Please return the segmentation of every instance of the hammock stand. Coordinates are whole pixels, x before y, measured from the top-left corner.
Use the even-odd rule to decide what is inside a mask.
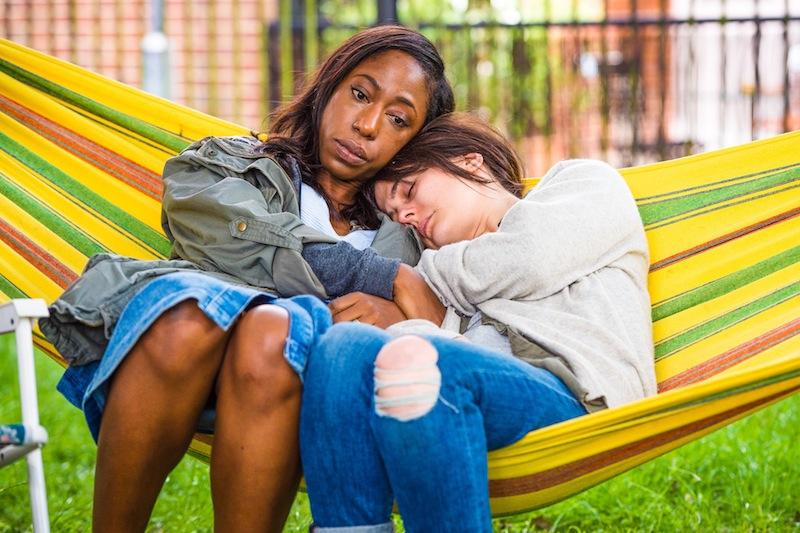
[[[638,202],[651,250],[650,292],[652,301],[658,396],[532,432],[514,445],[489,453],[490,495],[494,515],[512,514],[551,504],[586,489],[794,393],[800,387],[800,151],[800,131],[730,148],[621,171]],[[243,135],[249,130],[156,97],[8,41],[0,39],[0,302],[15,298],[43,298],[50,303],[78,276],[90,255],[104,251],[152,260],[169,254],[169,244],[160,229],[160,174],[165,160],[196,139],[209,135]],[[198,434],[191,445],[190,454],[207,460],[214,437]],[[63,360],[36,328],[33,341],[61,365]]]

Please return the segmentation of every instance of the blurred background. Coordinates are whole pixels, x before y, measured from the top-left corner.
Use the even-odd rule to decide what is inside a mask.
[[[267,114],[294,93],[310,70],[334,47],[363,27],[393,21],[422,30],[442,51],[460,110],[475,110],[513,139],[531,175],[543,173],[554,161],[569,157],[596,157],[624,167],[736,144],[800,128],[800,0],[193,0],[2,0],[0,32],[7,38],[189,106],[257,130],[268,128]]]

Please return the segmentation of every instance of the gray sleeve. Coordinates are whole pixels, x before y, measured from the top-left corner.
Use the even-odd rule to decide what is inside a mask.
[[[425,250],[416,268],[431,288],[444,303],[467,315],[474,314],[477,305],[495,298],[514,300],[538,300],[562,290],[578,280],[617,261],[627,254],[636,254],[646,262],[647,255],[645,234],[632,193],[619,173],[606,163],[584,160],[563,161],[548,172],[537,187],[507,212],[499,229],[479,236],[474,239],[448,244],[437,250]]]
[[[348,243],[341,241],[335,244],[315,243],[305,245],[302,251],[302,255],[324,287],[329,298],[335,298],[351,292],[362,292],[387,299],[393,299],[393,285],[400,263],[400,259],[388,258],[379,255],[372,249],[358,250]]]

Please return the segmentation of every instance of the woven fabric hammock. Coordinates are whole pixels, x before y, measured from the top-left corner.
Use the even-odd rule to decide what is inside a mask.
[[[494,515],[508,514],[543,506],[579,492],[800,390],[800,137],[798,132],[727,149],[622,171],[638,202],[651,247],[652,265],[649,279],[653,308],[656,368],[660,392],[657,396],[530,433],[514,445],[489,454],[490,490]],[[160,174],[165,160],[196,139],[209,135],[246,135],[247,129],[171,103],[3,39],[0,43],[0,298],[39,297],[51,302],[79,275],[90,255],[105,251],[147,259],[168,255],[169,243],[160,230]],[[190,453],[207,459],[213,438],[197,434]],[[37,331],[37,346],[63,365],[63,360]]]

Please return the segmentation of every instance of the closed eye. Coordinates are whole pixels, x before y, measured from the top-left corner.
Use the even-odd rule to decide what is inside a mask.
[[[386,214],[391,220],[397,222],[398,214],[397,215],[397,210],[392,208],[388,205],[386,205],[382,207],[379,204],[379,210],[380,210]]]
[[[416,184],[416,179],[415,181],[411,183],[406,192],[406,199],[410,200],[412,197],[414,189]]]

